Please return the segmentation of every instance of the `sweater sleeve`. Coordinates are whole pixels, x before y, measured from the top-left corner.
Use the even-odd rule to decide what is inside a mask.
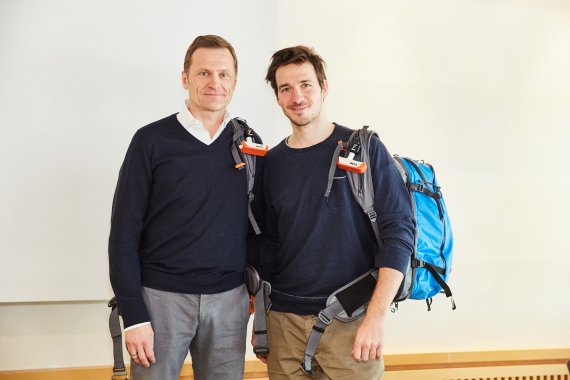
[[[371,141],[370,153],[371,157],[373,182],[375,198],[375,210],[378,215],[378,223],[382,245],[377,262],[379,267],[388,267],[405,273],[406,269],[414,248],[414,239],[415,223],[410,198],[404,183],[392,158],[386,148],[378,138],[374,137]]]
[[[139,130],[132,139],[119,173],[119,177],[114,196],[111,219],[111,226],[108,250],[109,257],[110,279],[124,323],[125,328],[143,322],[151,321],[142,297],[142,292],[139,250],[145,215],[151,192],[152,175],[150,149]]]

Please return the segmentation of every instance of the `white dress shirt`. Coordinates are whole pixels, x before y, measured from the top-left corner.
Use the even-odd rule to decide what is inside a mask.
[[[195,118],[189,110],[188,107],[188,100],[186,100],[185,105],[181,111],[177,114],[177,118],[180,123],[187,131],[204,144],[209,145],[217,139],[220,135],[231,118],[229,113],[226,109],[222,123],[217,130],[212,138],[209,133],[204,126],[202,122]]]

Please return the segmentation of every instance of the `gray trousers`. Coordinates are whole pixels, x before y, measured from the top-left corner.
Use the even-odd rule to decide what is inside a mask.
[[[195,380],[243,380],[247,327],[249,316],[249,299],[245,284],[227,292],[201,295],[173,293],[143,287],[143,296],[150,315],[152,327],[154,331],[154,348],[156,363],[147,368],[141,367],[131,360],[131,376],[133,380],[178,380],[185,358],[190,350]]]

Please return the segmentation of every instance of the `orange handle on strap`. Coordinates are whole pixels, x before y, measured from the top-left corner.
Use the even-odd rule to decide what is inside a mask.
[[[250,315],[252,315],[254,312],[254,295],[250,295],[249,310]]]

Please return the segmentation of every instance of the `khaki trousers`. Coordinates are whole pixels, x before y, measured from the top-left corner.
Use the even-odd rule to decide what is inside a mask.
[[[362,321],[362,317],[352,322],[344,323],[335,319],[326,329],[318,345],[312,364],[314,374],[308,375],[302,370],[301,365],[307,341],[317,316],[301,316],[294,314],[269,311],[267,321],[269,354],[268,355],[268,371],[270,380],[300,379],[339,380],[376,380],[382,378],[384,370],[383,359],[370,360],[366,362],[358,362],[352,358],[351,353],[357,329]]]

